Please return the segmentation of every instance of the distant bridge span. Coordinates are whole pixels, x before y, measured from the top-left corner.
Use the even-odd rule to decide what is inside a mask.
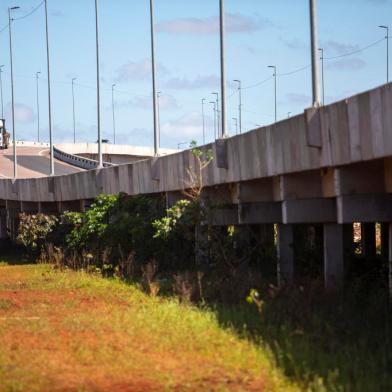
[[[343,251],[346,223],[361,222],[374,226],[375,221],[385,223],[383,237],[392,246],[392,138],[392,85],[391,83],[318,109],[309,109],[300,115],[204,146],[203,150],[213,149],[214,159],[203,174],[205,188],[204,197],[226,203],[226,207],[217,211],[214,224],[219,225],[267,225],[278,224],[278,246],[280,278],[291,282],[294,274],[293,224],[322,223],[324,228],[324,261],[325,281],[326,287],[335,287],[341,284],[343,276]],[[81,209],[100,193],[113,194],[124,192],[130,195],[160,193],[166,195],[169,204],[181,197],[181,192],[189,186],[187,168],[195,168],[195,159],[188,150],[169,155],[106,168],[44,178],[12,180],[0,178],[0,196],[5,214],[8,218],[20,211],[38,211],[59,212],[69,209]],[[390,286],[392,295],[392,252],[390,248]]]

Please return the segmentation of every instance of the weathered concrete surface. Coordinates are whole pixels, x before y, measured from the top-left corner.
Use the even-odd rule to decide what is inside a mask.
[[[225,140],[225,147],[219,146],[220,164],[218,168],[216,144],[210,144],[202,147],[204,152],[211,148],[215,158],[202,175],[205,187],[219,186],[271,178],[272,190],[268,190],[267,196],[275,195],[272,201],[293,200],[304,198],[335,197],[353,192],[360,193],[366,189],[352,189],[348,184],[350,176],[344,176],[344,171],[355,163],[378,160],[383,167],[392,155],[392,115],[390,110],[392,99],[392,83],[319,109],[319,118],[308,125],[309,118],[303,114],[280,122],[275,125],[261,128]],[[40,201],[68,201],[82,199],[91,199],[100,193],[117,193],[121,191],[131,194],[166,192],[178,192],[190,186],[188,170],[194,171],[197,165],[190,151],[186,150],[174,154],[104,169],[57,176],[53,178],[39,178],[32,180],[17,180],[15,185],[9,180],[0,180],[0,199],[7,200]],[[391,171],[386,169],[384,177],[379,175],[377,192],[385,191]],[[308,138],[310,129],[313,134],[315,121],[320,123],[320,146],[315,146],[318,142],[314,135],[310,146]],[[390,211],[384,211],[379,205],[374,208],[388,217]],[[327,195],[323,192],[330,190],[333,194]],[[331,174],[323,176],[329,169]],[[369,170],[369,178],[373,172]],[[346,199],[342,199],[344,207]]]

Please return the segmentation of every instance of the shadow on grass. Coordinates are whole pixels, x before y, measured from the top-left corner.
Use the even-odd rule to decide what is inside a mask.
[[[302,384],[304,390],[321,391],[325,390],[324,385],[328,391],[392,391],[392,312],[389,306],[387,285],[368,276],[365,284],[362,279],[352,280],[349,286],[339,295],[326,294],[321,285],[314,281],[307,286],[293,287],[278,291],[260,293],[262,302],[260,309],[254,304],[243,304],[229,307],[222,305],[214,305],[218,319],[222,326],[234,328],[239,334],[268,347],[272,353],[274,359],[286,376]]]
[[[25,249],[21,247],[16,245],[10,240],[6,239],[2,239],[0,242],[0,264],[2,263],[10,265],[16,265],[31,264],[35,263],[35,255],[27,255]]]

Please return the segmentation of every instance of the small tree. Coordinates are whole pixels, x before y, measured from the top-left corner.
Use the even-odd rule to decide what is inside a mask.
[[[18,230],[17,242],[24,246],[31,251],[36,252],[40,252],[42,251],[48,236],[54,229],[57,224],[58,220],[55,216],[50,215],[46,215],[41,213],[30,215],[23,213],[19,215],[20,219],[20,222]]]

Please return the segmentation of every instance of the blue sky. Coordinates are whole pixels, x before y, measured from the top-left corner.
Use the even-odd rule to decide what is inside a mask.
[[[251,87],[267,79],[263,84],[243,90],[243,131],[272,122],[274,111],[272,70],[266,67],[275,64],[278,69],[278,119],[286,118],[289,111],[293,115],[300,112],[311,103],[311,81],[310,68],[285,76],[281,75],[310,65],[308,0],[226,0],[227,27],[226,50],[228,93],[228,121],[231,134],[235,133],[233,117],[238,117],[238,97],[232,79],[240,79],[244,87]],[[219,91],[219,69],[218,0],[155,0],[157,79],[158,88],[162,93],[160,100],[161,143],[163,147],[177,147],[178,143],[195,139],[201,142],[202,128],[201,99],[213,100],[212,91]],[[152,121],[149,18],[149,0],[100,0],[101,62],[101,113],[104,137],[112,140],[111,84],[115,84],[117,142],[138,145],[152,145]],[[76,95],[77,141],[96,141],[95,37],[94,0],[48,0],[52,72],[52,86],[54,137],[55,142],[73,141],[71,79],[77,76]],[[37,121],[35,73],[41,71],[40,93],[42,138],[48,140],[44,8],[42,6],[30,16],[13,23],[15,98],[17,105],[17,118],[16,129],[18,139],[35,140],[37,136]],[[318,0],[319,46],[325,48],[325,58],[346,55],[381,39],[386,35],[377,25],[392,25],[392,0]],[[325,86],[326,104],[386,82],[386,42],[384,40],[361,52],[325,62]],[[10,130],[10,87],[8,29],[0,33],[1,62],[4,66],[3,83],[6,119]],[[7,25],[7,7],[17,5],[22,7],[13,14],[17,18],[23,16],[40,4],[41,0],[3,0],[0,9],[0,28]],[[206,110],[206,124],[207,140],[213,139],[213,120],[212,105],[208,103]]]

